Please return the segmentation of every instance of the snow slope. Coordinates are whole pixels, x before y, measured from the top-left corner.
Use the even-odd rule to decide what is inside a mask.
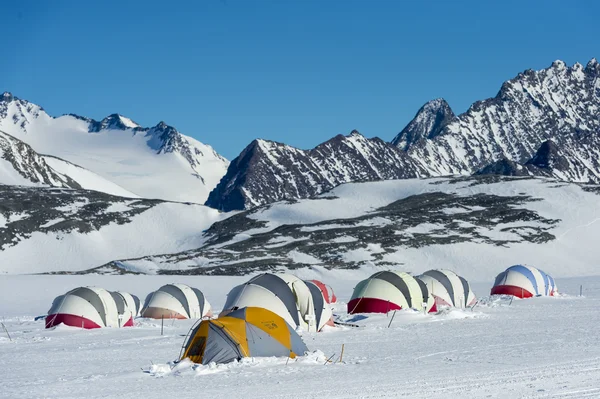
[[[390,318],[385,315],[346,317],[344,308],[354,286],[363,275],[346,272],[346,277],[325,274],[319,276],[334,287],[341,302],[336,305],[336,315],[364,327],[340,327],[316,334],[302,333],[311,354],[288,362],[282,358],[254,358],[227,365],[194,367],[185,362],[172,369],[168,362],[175,360],[192,321],[180,320],[165,322],[163,336],[159,321],[138,319],[135,327],[124,329],[81,330],[63,327],[44,331],[42,321],[33,321],[34,316],[45,314],[53,298],[76,286],[93,284],[109,289],[130,291],[141,297],[165,283],[182,282],[200,288],[217,311],[223,306],[226,292],[246,279],[237,277],[171,276],[0,276],[0,292],[4,293],[0,313],[12,341],[0,330],[0,398],[48,397],[55,398],[162,398],[174,396],[195,397],[199,392],[208,397],[296,398],[447,398],[596,398],[600,396],[600,347],[593,332],[600,321],[600,278],[557,279],[558,288],[568,296],[513,301],[484,299],[473,311],[453,311],[435,315],[416,314],[409,311],[397,312],[389,328]],[[475,294],[481,298],[489,292],[491,281],[472,284]],[[343,362],[325,365],[327,357],[338,361],[342,344],[344,348]],[[584,288],[584,297],[578,297],[580,283]]]
[[[0,195],[3,206],[0,210],[0,273],[41,273],[59,271],[81,271],[95,267],[116,259],[177,252],[198,247],[204,242],[202,231],[224,216],[217,211],[201,205],[113,197],[102,193],[59,189],[12,187],[2,187]]]
[[[137,195],[98,175],[86,169],[67,161],[51,156],[43,156],[46,163],[54,170],[63,175],[67,176],[78,184],[83,189],[98,191],[117,196],[132,198],[138,197]]]
[[[113,183],[108,189],[114,193],[115,185],[140,197],[203,203],[226,171],[228,161],[216,153],[211,147],[181,133],[162,122],[151,128],[143,128],[129,119],[117,114],[111,115],[100,121],[73,115],[67,115],[56,118],[50,116],[39,106],[5,93],[0,98],[0,130],[28,144],[35,152],[61,158],[90,171]],[[100,191],[107,188],[107,184],[94,178],[84,186]],[[80,170],[73,170],[81,178]]]
[[[491,279],[502,269],[517,262],[538,266],[557,277],[597,275],[596,261],[600,255],[596,242],[600,232],[599,188],[539,178],[478,177],[454,179],[413,179],[344,184],[316,198],[289,202],[280,202],[236,214],[210,227],[203,247],[177,254],[119,262],[129,269],[144,272],[159,270],[185,270],[190,273],[213,274],[243,274],[252,271],[318,266],[345,269],[362,266],[397,267],[418,272],[440,267],[449,268],[476,279]]]

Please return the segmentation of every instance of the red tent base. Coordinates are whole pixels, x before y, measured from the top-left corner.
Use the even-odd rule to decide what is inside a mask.
[[[510,285],[500,285],[498,286],[494,286],[491,291],[491,295],[511,295],[520,298],[528,298],[533,297],[533,294],[526,290],[521,287],[514,286]]]
[[[389,301],[384,300],[376,298],[368,298],[362,297],[360,298],[355,298],[348,302],[347,307],[349,314],[362,313],[386,313],[392,310],[399,310],[402,308],[396,304]]]
[[[87,329],[100,328],[102,327],[89,319],[79,316],[72,315],[68,314],[55,314],[53,315],[48,315],[45,320],[46,322],[46,328],[50,328],[58,325],[62,323],[69,326],[82,328]]]

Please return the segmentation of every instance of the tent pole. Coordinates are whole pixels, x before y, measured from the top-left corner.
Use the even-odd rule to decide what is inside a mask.
[[[396,313],[396,310],[395,310],[390,321],[388,325],[388,327],[389,329],[393,321],[394,317]]]
[[[164,315],[161,315],[161,336],[163,335],[164,321]]]

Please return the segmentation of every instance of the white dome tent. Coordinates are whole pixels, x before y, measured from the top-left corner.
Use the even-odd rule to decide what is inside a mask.
[[[274,274],[266,273],[254,277],[246,283],[233,288],[228,295],[224,309],[221,315],[225,315],[234,310],[245,307],[260,307],[272,311],[280,316],[294,328],[300,328],[313,332],[320,331],[325,324],[332,325],[332,310],[326,301],[321,291],[315,284],[304,281],[295,276],[287,274]]]
[[[133,321],[135,309],[131,309],[128,305],[122,294],[95,287],[79,287],[70,291],[65,294],[55,298],[46,318],[46,328],[50,328],[61,324],[88,329],[107,327],[124,327],[133,326]]]
[[[434,297],[437,307],[450,307],[465,308],[475,304],[476,298],[470,287],[468,281],[451,270],[443,269],[437,270],[430,270],[417,277],[420,280],[425,283],[429,291]]]
[[[134,317],[138,317],[140,314],[141,308],[141,304],[140,299],[136,296],[127,292],[117,291],[117,293],[121,295],[129,308],[132,312]]]
[[[541,270],[531,266],[519,265],[513,265],[501,273],[496,277],[494,285],[491,291],[491,295],[511,295],[520,298],[526,298],[538,296],[554,296],[558,293],[555,281],[552,277]]]
[[[425,310],[429,312],[436,312],[437,310],[434,299],[424,283],[407,273],[394,271],[382,271],[374,274],[367,279],[359,282],[354,289],[351,299],[347,305],[348,314],[363,313],[386,313],[392,310],[406,309]]]
[[[145,303],[141,312],[141,317],[158,319],[162,318],[187,319],[198,319],[212,316],[211,306],[201,291],[195,288],[182,284],[177,283],[175,284],[168,284],[161,287],[156,291],[147,296]]]

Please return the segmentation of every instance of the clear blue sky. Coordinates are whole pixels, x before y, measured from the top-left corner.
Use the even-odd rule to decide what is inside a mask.
[[[444,96],[456,112],[464,112],[473,101],[494,96],[503,82],[527,68],[542,69],[558,58],[570,64],[600,57],[599,25],[600,5],[595,1],[542,1],[260,0],[201,0],[193,2],[161,1],[35,1],[12,1],[1,4],[3,41],[0,65],[0,88],[41,105],[52,115],[75,113],[98,119],[116,111],[148,127],[162,120],[210,145],[231,160],[254,138],[262,137],[308,149],[336,134],[357,129],[369,137],[378,136],[389,141],[409,121],[424,102]]]

